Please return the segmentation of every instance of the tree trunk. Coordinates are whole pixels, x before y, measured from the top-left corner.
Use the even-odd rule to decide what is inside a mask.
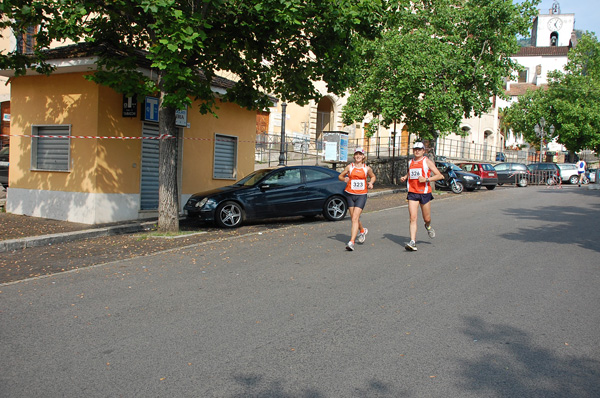
[[[175,108],[163,107],[162,101],[163,93],[161,93],[161,99],[159,109],[159,134],[163,137],[168,137],[160,139],[159,154],[159,185],[158,230],[161,232],[179,232],[179,206],[177,176],[177,160],[178,130],[175,124]]]

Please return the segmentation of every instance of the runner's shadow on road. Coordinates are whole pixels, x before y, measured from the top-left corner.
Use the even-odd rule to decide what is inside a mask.
[[[333,235],[328,237],[328,239],[335,240],[344,243],[348,242],[350,238],[350,235],[348,234],[343,234],[339,233],[335,235]]]
[[[404,246],[404,244],[410,240],[408,237],[404,236],[400,236],[393,234],[385,233],[387,234],[383,234],[383,239],[387,239],[396,244]]]

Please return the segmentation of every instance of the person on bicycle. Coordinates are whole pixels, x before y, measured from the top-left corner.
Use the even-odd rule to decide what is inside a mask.
[[[432,189],[432,182],[440,180],[444,178],[440,171],[436,167],[434,162],[425,156],[425,145],[421,142],[415,142],[413,146],[414,157],[409,163],[408,172],[405,176],[401,177],[401,182],[408,181],[408,194],[407,196],[410,221],[409,225],[410,241],[405,244],[405,249],[409,251],[417,251],[416,243],[418,210],[420,206],[426,230],[430,238],[435,238],[435,232],[431,225],[431,200],[433,200]]]

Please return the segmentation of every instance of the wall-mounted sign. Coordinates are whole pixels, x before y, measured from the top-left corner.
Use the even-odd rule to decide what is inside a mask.
[[[176,110],[176,120],[175,122],[176,126],[181,127],[188,127],[187,120],[187,108],[183,110]]]
[[[143,120],[158,123],[159,121],[159,98],[155,97],[146,97],[144,103],[144,109]],[[177,127],[190,127],[187,121],[187,108],[183,110],[176,110],[176,118],[175,123]]]
[[[137,103],[137,96],[133,96],[129,97],[125,95],[123,97],[123,109],[122,116],[125,117],[137,117],[138,104]]]
[[[4,115],[3,113],[3,117],[2,120],[8,122],[10,122],[10,114],[5,113]]]
[[[153,97],[146,97],[144,106],[145,110],[144,115],[144,120],[158,123],[159,119],[159,98]]]

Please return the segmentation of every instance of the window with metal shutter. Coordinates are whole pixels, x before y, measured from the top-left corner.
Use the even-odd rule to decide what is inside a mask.
[[[160,141],[155,139],[143,139],[142,145],[141,180],[141,188],[140,192],[141,200],[140,206],[141,210],[154,210],[158,208],[159,196],[159,153]],[[159,137],[159,129],[158,125],[144,123],[143,128],[143,137]]]
[[[214,156],[213,173],[213,178],[224,179],[237,179],[237,137],[215,134]]]
[[[70,138],[56,138],[52,136],[70,136],[71,132],[71,125],[52,125],[50,126],[33,126],[32,151],[32,168],[38,170],[65,171],[69,171],[70,159]]]

